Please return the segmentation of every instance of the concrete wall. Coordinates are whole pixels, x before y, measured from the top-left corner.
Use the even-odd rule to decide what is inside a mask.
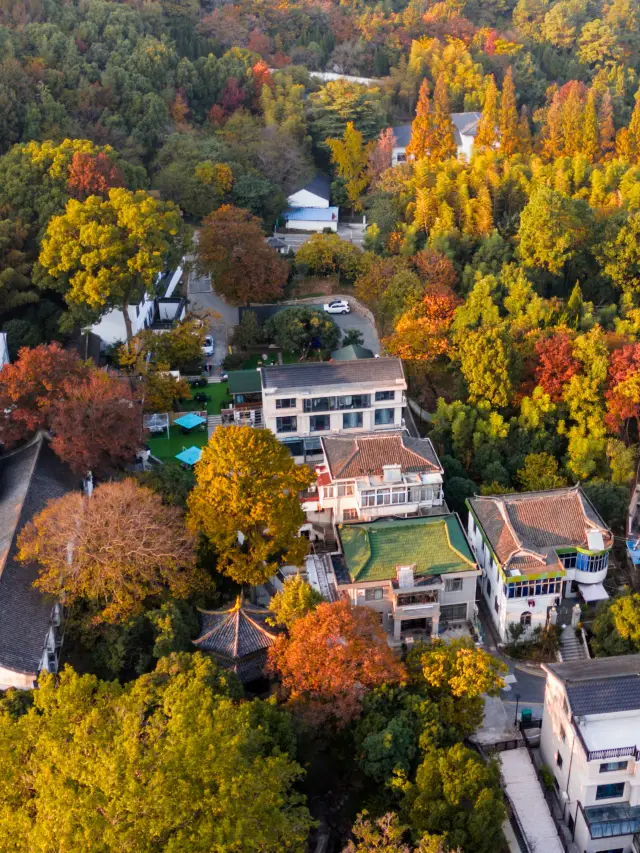
[[[286,229],[290,230],[294,230],[314,232],[322,232],[324,228],[330,228],[333,232],[337,232],[338,228],[338,224],[337,220],[326,220],[322,221],[304,220],[294,219],[296,220],[287,220],[286,225]]]

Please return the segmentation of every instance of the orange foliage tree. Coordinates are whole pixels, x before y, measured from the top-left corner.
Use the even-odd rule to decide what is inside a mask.
[[[281,297],[288,273],[288,267],[266,243],[260,221],[247,210],[224,204],[204,220],[198,243],[198,258],[201,269],[211,274],[213,286],[218,293],[232,303],[240,304],[255,301],[268,301]]]
[[[448,352],[450,344],[449,335],[456,309],[460,301],[451,289],[442,286],[430,288],[418,305],[401,315],[396,324],[392,335],[383,340],[383,345],[390,354],[409,360],[431,361]]]
[[[22,529],[19,538],[19,560],[39,564],[39,575],[34,586],[58,598],[63,595],[67,605],[83,601],[93,615],[93,622],[123,622],[142,611],[147,600],[167,593],[176,598],[185,598],[209,587],[210,581],[196,566],[194,536],[184,527],[184,513],[178,508],[163,505],[161,496],[131,479],[98,485],[90,499],[75,491],[52,501]]]
[[[537,341],[535,348],[538,362],[535,372],[536,381],[551,398],[555,402],[562,400],[564,388],[573,376],[579,372],[580,365],[573,355],[573,342],[569,334],[565,332],[558,332]]]
[[[134,456],[141,443],[142,416],[140,403],[134,400],[129,385],[116,376],[94,369],[82,381],[68,380],[63,384],[59,397],[53,401],[50,421],[54,436],[51,443],[52,449],[76,474],[86,474],[89,470],[100,474]]]
[[[124,174],[106,153],[101,152],[93,154],[76,151],[73,155],[69,168],[68,179],[68,189],[71,196],[82,201],[91,195],[107,196],[109,190],[115,187],[125,187]]]
[[[30,348],[20,348],[16,362],[4,366],[0,373],[0,439],[6,447],[31,435],[37,430],[49,428],[53,403],[60,398],[67,381],[76,382],[88,373],[88,368],[74,352],[67,352],[57,343]]]
[[[609,368],[609,388],[605,393],[608,413],[606,417],[607,423],[612,430],[619,431],[624,425],[626,421],[634,419],[640,423],[640,343],[631,343],[612,353]]]
[[[377,614],[366,607],[352,607],[347,601],[320,604],[317,609],[295,621],[291,628],[289,637],[280,636],[269,650],[269,664],[272,671],[278,675],[292,709],[299,712],[309,725],[335,724],[339,729],[360,716],[364,696],[369,690],[384,683],[401,681],[405,671],[389,647]]]

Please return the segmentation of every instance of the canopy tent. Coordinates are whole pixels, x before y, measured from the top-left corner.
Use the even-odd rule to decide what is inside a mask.
[[[153,435],[165,432],[168,439],[170,435],[169,428],[169,417],[168,413],[157,413],[155,414],[148,414],[143,416],[143,425],[145,429],[149,431]]]
[[[182,451],[181,453],[177,454],[175,458],[187,465],[192,466],[196,464],[200,460],[202,451],[200,447],[192,446],[191,447]]]
[[[579,590],[585,602],[592,602],[605,600],[609,598],[609,596],[602,583],[586,584],[578,583]]]
[[[190,430],[207,422],[206,419],[193,413],[187,413],[174,421],[174,424],[179,426],[186,430]]]

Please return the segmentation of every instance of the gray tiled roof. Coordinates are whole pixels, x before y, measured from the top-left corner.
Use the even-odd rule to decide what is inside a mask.
[[[304,190],[317,196],[326,201],[330,201],[330,180],[328,176],[322,173],[317,173],[308,183],[296,190],[298,192]]]
[[[265,608],[238,601],[233,606],[213,611],[201,611],[201,635],[193,642],[203,651],[210,652],[232,661],[236,661],[267,648],[272,645],[278,633],[277,629],[267,624],[266,620],[274,615]]]
[[[49,597],[34,589],[32,585],[38,574],[37,565],[18,563],[16,538],[25,523],[43,509],[48,500],[62,496],[78,484],[69,471],[57,458],[43,439],[39,437],[28,445],[0,458],[0,666],[19,673],[37,674],[41,660],[55,602]]]
[[[575,716],[602,714],[634,710],[640,710],[640,654],[636,654],[591,660],[545,665],[544,668],[557,677],[565,684],[568,700],[572,711]]]
[[[338,362],[314,362],[268,367],[263,367],[261,371],[263,390],[272,389],[286,389],[299,388],[312,390],[314,386],[342,386],[362,384],[382,385],[394,384],[399,379],[404,386],[404,375],[401,361],[397,358],[380,358]]]
[[[382,473],[384,465],[400,465],[403,473],[418,472],[431,473],[443,471],[430,439],[415,439],[401,432],[369,433],[350,436],[322,437],[321,441],[331,475],[333,479],[342,479]]]
[[[476,137],[477,131],[477,126],[482,114],[475,112],[465,112],[463,113],[452,113],[451,118],[454,128],[454,138],[457,146],[461,145],[461,135]],[[411,124],[396,126],[392,128],[396,141],[396,146],[404,148],[408,147],[411,136]]]

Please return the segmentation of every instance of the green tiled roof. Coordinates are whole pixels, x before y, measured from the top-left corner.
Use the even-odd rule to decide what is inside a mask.
[[[476,566],[457,516],[450,514],[445,516],[412,518],[399,520],[388,520],[382,519],[368,523],[338,525],[346,564],[353,581],[388,580],[395,579],[397,566],[415,565],[415,577],[473,570]]]
[[[230,394],[253,393],[261,391],[261,379],[260,372],[256,370],[241,370],[237,371],[232,371],[228,373],[228,386]]]

